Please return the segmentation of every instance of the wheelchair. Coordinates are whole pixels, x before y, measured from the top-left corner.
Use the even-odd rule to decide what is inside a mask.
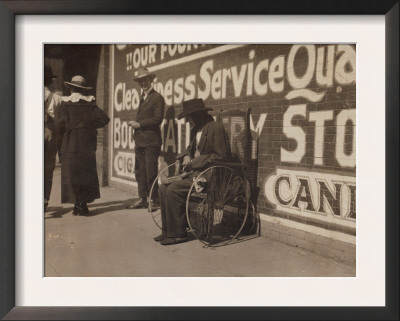
[[[232,161],[212,161],[207,168],[200,172],[185,172],[179,159],[173,163],[161,169],[150,190],[150,199],[152,199],[155,184],[167,184],[174,180],[184,179],[188,174],[192,179],[192,184],[188,192],[186,200],[186,209],[187,229],[200,241],[208,247],[217,247],[259,236],[259,219],[254,204],[254,198],[252,194],[254,187],[251,183],[249,172],[250,172],[252,150],[256,145],[256,140],[252,137],[249,124],[250,111],[235,110],[219,111],[215,118],[223,124],[228,134],[233,157]],[[161,229],[161,208],[154,207],[152,202],[149,202],[149,210],[156,225]]]

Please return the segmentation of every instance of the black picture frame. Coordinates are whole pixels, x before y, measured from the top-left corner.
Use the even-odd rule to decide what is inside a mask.
[[[198,319],[217,320],[303,320],[399,320],[399,167],[399,0],[293,0],[267,1],[214,0],[210,1],[158,0],[144,1],[130,0],[96,0],[76,1],[72,0],[6,1],[1,0],[0,5],[0,31],[2,46],[0,53],[0,103],[1,107],[0,128],[1,132],[0,139],[3,155],[0,159],[0,251],[0,316],[6,320],[139,320],[175,319],[180,320]],[[22,307],[15,306],[15,224],[14,220],[15,206],[15,113],[14,105],[15,79],[15,51],[14,47],[15,25],[15,15],[25,15],[40,14],[216,14],[361,14],[385,15],[386,51],[386,233],[386,305],[382,307],[208,307]]]

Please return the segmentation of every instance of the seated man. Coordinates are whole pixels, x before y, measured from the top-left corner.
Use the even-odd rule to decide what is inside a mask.
[[[202,99],[194,99],[183,102],[183,111],[178,117],[179,120],[185,117],[185,120],[190,123],[191,129],[191,142],[187,150],[183,152],[183,159],[182,166],[188,170],[202,171],[207,168],[211,161],[216,160],[228,160],[230,156],[229,138],[222,124],[215,122],[213,118],[208,112],[212,108],[206,108]],[[174,182],[168,185],[161,185],[159,191],[162,221],[162,234],[154,238],[155,241],[159,242],[163,245],[168,245],[175,244],[187,241],[186,230],[187,225],[186,221],[185,208],[186,198],[193,181],[193,177],[189,175],[182,180]]]

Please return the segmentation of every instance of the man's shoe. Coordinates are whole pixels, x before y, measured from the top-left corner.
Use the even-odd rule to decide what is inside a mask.
[[[160,204],[159,200],[155,199],[157,200],[150,200],[148,204],[148,212],[153,212],[160,209]],[[151,204],[151,208],[150,210],[150,206]]]
[[[161,234],[161,235],[158,236],[153,238],[156,242],[160,242],[167,238],[167,236]]]
[[[138,209],[147,208],[148,206],[147,202],[145,198],[141,198],[132,205],[127,206],[127,209]]]
[[[160,242],[160,244],[165,245],[171,245],[185,242],[189,239],[187,237],[173,238],[168,237],[166,238]]]

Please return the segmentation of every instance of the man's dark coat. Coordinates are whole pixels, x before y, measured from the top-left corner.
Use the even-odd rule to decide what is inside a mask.
[[[192,178],[190,175],[188,178],[174,182],[168,185],[161,185],[159,193],[161,204],[162,228],[162,234],[169,237],[182,237],[186,235],[186,224],[185,207],[187,194],[192,184]],[[192,159],[191,168],[197,171],[205,170],[213,160],[228,161],[230,158],[230,148],[228,136],[222,124],[218,122],[212,121],[204,125],[198,147],[201,155]],[[196,150],[196,132],[193,131],[191,143],[183,155],[189,155],[193,158]]]
[[[164,108],[165,104],[164,99],[159,93],[152,89],[149,93],[144,101],[140,103],[137,113],[136,121],[140,124],[140,128],[136,129],[134,135],[135,144],[137,147],[158,146],[162,146],[162,140],[161,135],[160,126],[163,120],[164,114]]]
[[[193,159],[192,158],[191,168],[195,170],[201,170],[213,160],[224,160],[226,161],[230,159],[230,151],[229,138],[222,124],[215,121],[211,121],[204,125],[202,129],[202,134],[198,146],[200,156],[193,158],[195,154],[196,150],[196,132],[193,132],[191,142],[187,149],[183,154],[186,155],[190,155]]]

